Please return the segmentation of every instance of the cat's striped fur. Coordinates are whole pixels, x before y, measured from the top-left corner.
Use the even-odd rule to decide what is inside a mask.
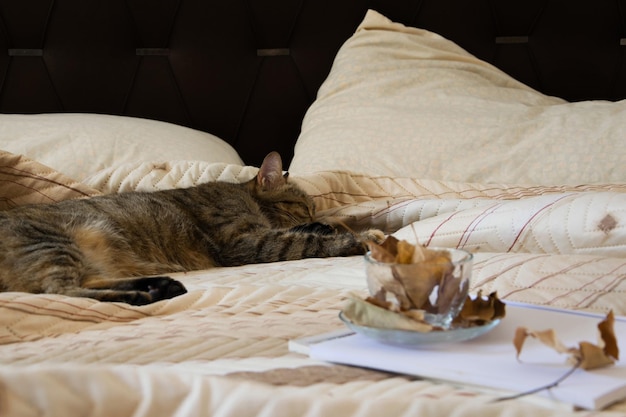
[[[280,155],[271,152],[265,159],[256,178],[242,184],[219,182],[207,183],[190,188],[152,192],[135,192],[62,202],[55,204],[20,207],[0,213],[0,290],[39,293],[53,293],[94,298],[103,301],[119,301],[140,305],[186,293],[182,284],[167,277],[154,277],[162,273],[203,269],[215,266],[230,266],[314,257],[347,256],[365,253],[364,240],[382,240],[382,232],[373,230],[357,235],[314,222],[314,203],[302,190],[289,182],[283,173]]]

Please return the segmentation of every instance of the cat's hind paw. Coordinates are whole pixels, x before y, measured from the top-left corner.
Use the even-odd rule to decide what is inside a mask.
[[[167,276],[158,276],[154,277],[144,277],[127,280],[124,286],[125,291],[119,291],[120,299],[116,301],[122,301],[134,305],[144,305],[167,299],[173,298],[179,295],[185,294],[187,291],[183,284]]]
[[[187,291],[185,287],[180,282],[168,277],[150,277],[145,280],[151,280],[148,285],[147,292],[151,297],[153,302],[165,299],[169,299],[186,293]]]
[[[122,302],[133,305],[145,305],[158,301],[172,298],[186,293],[187,291],[183,284],[169,277],[163,276],[147,277],[90,281],[82,287],[65,291],[64,294],[72,296],[87,297],[99,300],[105,302]]]

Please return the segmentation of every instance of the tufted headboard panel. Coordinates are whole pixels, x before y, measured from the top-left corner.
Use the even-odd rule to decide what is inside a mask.
[[[257,165],[269,150],[280,150],[288,164],[304,113],[328,73],[337,50],[358,25],[369,7],[397,21],[435,31],[536,89],[571,100],[598,98],[614,100],[626,98],[626,0],[381,0],[377,1],[353,0],[129,0],[0,0],[0,113],[89,112],[136,116],[168,121],[213,133],[234,145],[246,163]]]

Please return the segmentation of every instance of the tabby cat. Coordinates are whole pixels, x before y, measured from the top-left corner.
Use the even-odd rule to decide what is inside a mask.
[[[60,202],[56,204],[19,207],[0,213],[0,291],[19,291],[37,293],[53,293],[140,305],[174,297],[187,291],[180,282],[157,274],[203,269],[218,266],[229,266],[315,257],[348,256],[364,253],[364,241],[383,239],[382,231],[371,230],[358,235],[315,222],[313,200],[283,175],[281,157],[273,151],[264,160],[256,177],[245,183],[210,182],[189,188],[151,192],[133,192]]]

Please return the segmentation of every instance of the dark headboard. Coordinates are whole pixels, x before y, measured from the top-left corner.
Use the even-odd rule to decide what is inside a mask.
[[[289,161],[303,116],[329,70],[338,48],[352,33],[370,7],[396,21],[433,30],[453,40],[477,56],[492,63],[523,82],[543,92],[572,100],[599,98],[615,100],[626,98],[626,0],[308,0],[0,0],[0,113],[88,112],[135,116],[168,121],[213,133],[233,144],[246,163],[257,165],[269,150],[278,150]]]

